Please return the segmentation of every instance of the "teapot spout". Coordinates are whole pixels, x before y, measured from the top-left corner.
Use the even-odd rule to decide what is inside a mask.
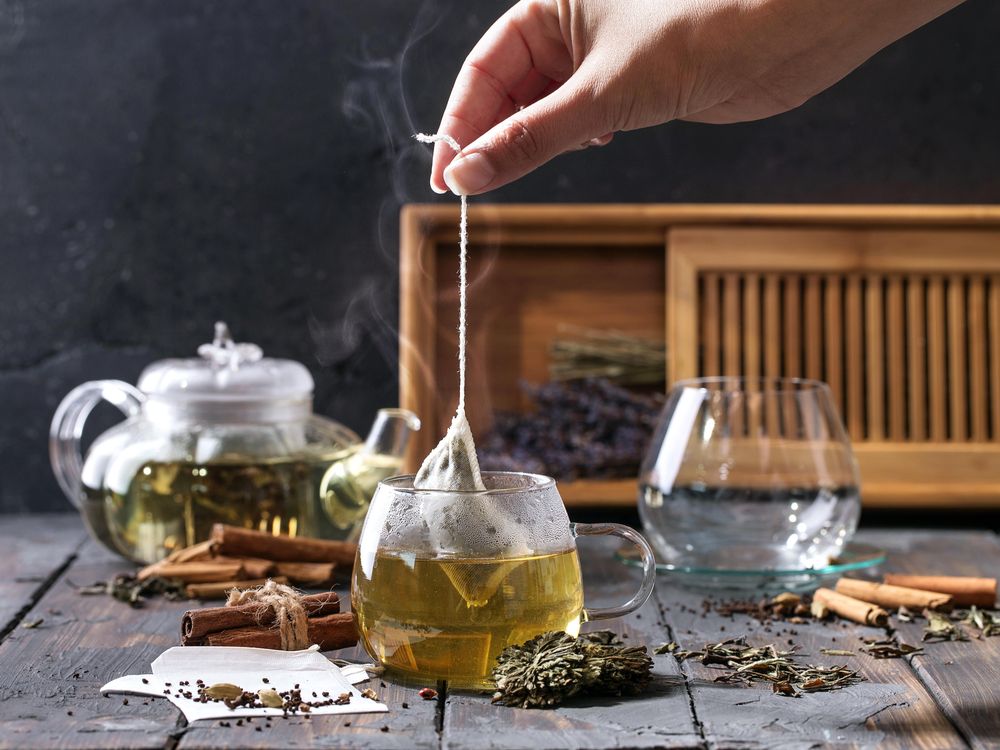
[[[380,409],[365,442],[365,453],[370,454],[388,456],[399,458],[403,456],[412,432],[420,430],[421,422],[417,415],[407,409],[393,408]]]

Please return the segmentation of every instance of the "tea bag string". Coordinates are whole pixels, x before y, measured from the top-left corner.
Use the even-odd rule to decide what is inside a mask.
[[[268,613],[272,611],[279,630],[281,649],[288,651],[307,649],[311,644],[308,633],[307,614],[302,602],[300,593],[291,587],[268,580],[261,587],[242,591],[236,590],[230,591],[225,606],[236,606],[248,604],[259,604],[258,619],[262,621]]]
[[[466,340],[467,320],[466,311],[467,265],[468,221],[467,196],[463,194],[460,198],[460,214],[459,237],[460,252],[459,259],[459,274],[460,278],[459,293],[459,391],[458,412],[464,412],[465,406],[466,380]],[[419,133],[414,136],[421,143],[432,143],[443,142],[447,144],[457,153],[461,153],[461,146],[452,136],[445,134],[425,134]]]

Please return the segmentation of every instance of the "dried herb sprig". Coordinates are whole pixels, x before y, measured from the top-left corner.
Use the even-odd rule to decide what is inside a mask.
[[[105,582],[97,582],[89,586],[77,587],[77,592],[82,595],[108,595],[135,608],[141,608],[147,598],[162,596],[170,601],[184,599],[184,583],[155,576],[140,580],[134,575],[128,574],[119,574]]]
[[[527,708],[554,708],[570,697],[586,693],[611,695],[638,694],[648,684],[653,663],[644,647],[630,647],[623,645],[611,631],[600,631],[575,637],[559,630],[539,635],[523,644],[506,648],[499,656],[492,675],[497,687],[492,702],[508,706]]]
[[[792,658],[794,651],[782,651],[771,645],[756,647],[748,645],[745,635],[717,643],[708,643],[700,651],[687,651],[676,648],[676,644],[666,644],[654,653],[672,653],[679,662],[694,658],[705,665],[729,670],[716,678],[716,682],[741,682],[748,685],[762,680],[771,683],[774,692],[783,695],[797,697],[804,692],[815,692],[836,690],[862,681],[863,677],[856,671],[845,666],[827,667],[799,664]]]

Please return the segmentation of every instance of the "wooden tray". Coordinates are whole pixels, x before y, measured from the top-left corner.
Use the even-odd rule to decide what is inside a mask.
[[[817,377],[831,382],[852,434],[862,471],[864,501],[868,506],[925,505],[1000,506],[1000,208],[923,206],[472,205],[470,212],[469,416],[477,435],[489,428],[494,410],[523,410],[526,405],[518,382],[548,380],[548,349],[561,323],[622,331],[667,340],[667,383],[680,376],[746,372]],[[400,402],[426,420],[407,457],[412,471],[444,432],[457,402],[457,206],[411,205],[403,208],[401,243]],[[634,505],[636,482],[620,480],[563,482],[560,489],[569,505]],[[764,298],[777,283],[779,317],[765,319]],[[734,326],[718,329],[718,313],[739,319]],[[863,293],[854,305],[855,284]]]

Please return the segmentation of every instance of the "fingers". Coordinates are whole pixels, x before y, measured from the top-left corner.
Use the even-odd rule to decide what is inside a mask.
[[[508,118],[521,106],[530,104],[546,94],[572,73],[572,59],[562,39],[555,4],[546,0],[525,0],[516,4],[491,27],[470,53],[457,77],[438,132],[447,133],[464,146],[470,144],[500,122]],[[440,143],[435,146],[430,185],[437,193],[447,190],[442,174],[456,154],[447,144]]]
[[[577,149],[583,144],[602,145],[610,141],[610,124],[604,120],[601,108],[593,105],[592,88],[579,73],[547,96],[508,117],[464,148],[443,171],[444,182],[454,193],[472,195],[494,189],[519,178],[563,152]]]

